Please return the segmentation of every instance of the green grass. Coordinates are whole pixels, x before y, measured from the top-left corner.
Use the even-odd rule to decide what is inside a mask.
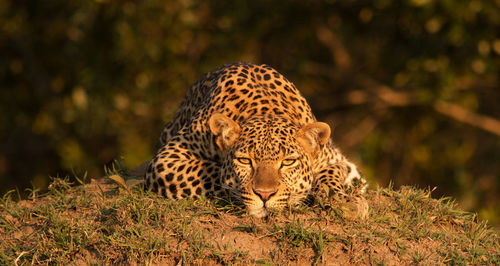
[[[172,201],[144,191],[131,180],[119,184],[108,179],[95,180],[85,185],[70,184],[65,178],[54,178],[49,191],[41,196],[37,189],[31,189],[30,200],[19,200],[16,191],[5,194],[0,201],[0,264],[59,264],[74,263],[97,264],[139,263],[192,264],[245,264],[276,265],[292,263],[303,264],[347,263],[354,264],[500,264],[500,242],[497,233],[473,214],[460,211],[450,199],[432,199],[430,191],[406,187],[396,190],[389,188],[377,188],[367,194],[370,209],[367,219],[350,218],[342,208],[319,206],[306,207],[274,214],[264,220],[247,216],[241,207],[221,199],[213,200],[188,200]],[[106,170],[110,176],[124,173],[121,169]],[[78,183],[85,183],[83,177]]]

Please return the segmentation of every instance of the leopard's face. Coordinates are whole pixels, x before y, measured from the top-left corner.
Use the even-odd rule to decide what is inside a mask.
[[[222,145],[225,149],[221,172],[223,184],[229,191],[234,198],[242,202],[246,207],[251,215],[259,217],[266,216],[269,210],[275,209],[279,210],[287,206],[298,204],[306,198],[311,190],[313,181],[312,164],[313,156],[300,140],[301,136],[296,135],[302,129],[290,123],[289,119],[281,117],[270,117],[258,116],[238,126],[235,134],[238,136],[229,135],[227,140],[230,142],[228,146]]]

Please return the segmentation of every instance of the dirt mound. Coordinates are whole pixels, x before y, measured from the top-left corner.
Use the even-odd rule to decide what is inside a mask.
[[[350,218],[341,206],[332,208],[319,206],[307,207],[274,214],[265,219],[248,217],[240,207],[221,200],[191,200],[171,201],[135,188],[128,190],[105,178],[93,181],[89,184],[74,187],[61,179],[55,179],[48,194],[41,197],[15,202],[6,194],[0,205],[0,264],[52,263],[97,264],[109,263],[146,264],[276,264],[399,264],[421,263],[430,264],[500,264],[500,245],[498,235],[483,222],[478,222],[474,215],[457,210],[452,202],[446,199],[432,199],[429,192],[406,187],[396,191],[390,188],[370,190],[367,195],[370,205],[369,216],[365,219]]]

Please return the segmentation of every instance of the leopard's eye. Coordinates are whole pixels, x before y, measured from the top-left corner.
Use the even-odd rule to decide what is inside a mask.
[[[250,158],[240,157],[235,159],[239,162],[239,163],[247,165],[251,165],[251,160]]]
[[[290,166],[296,162],[298,160],[296,159],[284,159],[282,162],[282,166]]]

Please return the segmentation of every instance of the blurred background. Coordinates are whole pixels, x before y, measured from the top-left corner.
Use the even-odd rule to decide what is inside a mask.
[[[103,176],[103,167],[116,159],[132,168],[151,158],[158,147],[158,138],[164,124],[170,120],[188,87],[204,74],[228,62],[243,61],[269,64],[295,83],[309,101],[317,117],[333,126],[333,139],[342,150],[359,165],[373,186],[412,185],[422,188],[436,188],[432,196],[453,196],[464,210],[476,211],[493,224],[500,224],[500,34],[500,1],[373,0],[287,1],[181,1],[159,0],[127,1],[0,0],[0,193],[16,188],[23,194],[28,187],[46,188],[51,176]]]

